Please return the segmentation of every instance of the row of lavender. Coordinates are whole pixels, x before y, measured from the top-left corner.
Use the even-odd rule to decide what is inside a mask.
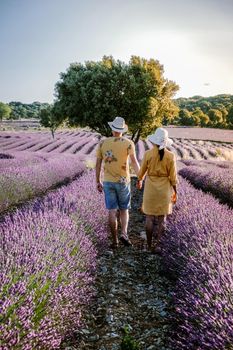
[[[0,213],[11,206],[36,196],[55,186],[73,178],[85,169],[84,161],[88,153],[90,158],[98,142],[91,132],[80,131],[74,134],[73,137],[79,137],[76,142],[71,142],[67,144],[66,133],[59,138],[55,142],[51,142],[51,137],[46,133],[27,133],[3,134],[1,138],[1,148],[4,153],[0,153]],[[66,152],[70,145],[72,152]],[[60,146],[60,153],[54,151]]]
[[[168,229],[163,244],[164,260],[166,268],[175,278],[173,299],[175,308],[174,319],[176,326],[170,338],[171,348],[175,350],[223,350],[232,349],[233,339],[233,301],[232,297],[233,285],[233,266],[232,262],[233,250],[233,231],[232,210],[221,204],[210,195],[194,188],[185,180],[181,178],[179,186],[179,200],[168,222]]]
[[[33,158],[22,152],[17,158],[7,160],[5,159],[0,160],[0,213],[6,210],[10,207],[17,204],[39,195],[43,193],[57,185],[71,180],[84,171],[86,167],[82,158],[69,155],[46,159],[42,157]],[[11,162],[11,165],[7,164],[7,161]]]
[[[62,137],[51,143],[51,137],[46,133],[13,133],[8,135],[3,133],[0,144],[1,145],[0,160],[0,212],[7,210],[11,206],[27,200],[36,196],[59,184],[72,179],[83,171],[89,163],[88,159],[93,160],[94,150],[98,143],[98,139],[91,132],[80,131],[73,135],[74,138],[78,137],[77,141],[68,142],[66,133],[62,134]],[[55,151],[60,146],[60,152]]]
[[[0,308],[1,312],[0,321],[0,350],[29,350],[40,349],[47,350],[58,349],[62,341],[67,335],[80,327],[82,320],[82,312],[93,296],[93,284],[96,261],[97,251],[107,243],[107,232],[105,222],[106,215],[101,194],[93,192],[94,182],[94,174],[89,172],[68,186],[48,195],[42,200],[37,200],[28,207],[17,211],[14,215],[6,216],[0,227]]]
[[[77,175],[84,166],[81,161],[89,158],[92,166],[95,152],[98,142],[98,138],[94,137],[92,133],[88,132],[81,132],[71,135],[72,138],[79,137],[79,141],[64,141],[64,134],[61,140],[56,141],[58,148],[48,140],[41,142],[35,140],[22,144],[22,140],[9,144],[9,139],[0,145],[4,148],[4,153],[0,153],[0,213],[13,205],[33,197],[66,180],[71,179]],[[147,141],[139,141],[137,148],[138,159],[141,160],[146,149],[152,148],[152,144]],[[175,145],[172,150],[176,150]],[[43,146],[43,152],[40,150]]]
[[[233,207],[233,162],[218,162],[204,161],[200,161],[186,160],[188,161],[183,161],[187,166],[181,169],[179,172],[180,175],[188,180],[196,187],[200,188],[206,192],[210,192],[223,201],[223,202],[228,204]]]
[[[201,160],[206,159],[206,160],[210,159],[215,160],[226,160],[233,161],[233,151],[232,144],[223,144],[219,145],[218,143],[203,141],[190,141],[183,139],[179,140],[174,138],[174,144],[168,149],[176,154],[177,160],[184,159],[192,159]],[[136,148],[139,160],[141,160],[145,151],[152,148],[152,144],[148,141],[144,141],[140,140]]]
[[[76,154],[81,150],[84,154],[84,150],[88,154],[94,152],[100,138],[100,135],[87,131],[81,130],[76,132],[72,131],[63,132],[59,132],[54,141],[48,133],[40,132],[42,133],[14,133],[8,134],[0,133],[0,147],[4,152],[19,151],[25,151],[36,152],[41,151],[45,153],[65,153]],[[222,159],[233,160],[233,153],[232,144],[203,141],[191,141],[184,139],[174,139],[174,143],[171,149],[177,156],[178,159]],[[141,160],[144,152],[151,147],[151,143],[146,141],[140,140],[137,147],[139,160]]]
[[[89,154],[93,152],[98,143],[100,136],[94,133],[85,131],[80,131],[75,133],[69,132],[64,132],[57,135],[55,139],[52,139],[50,135],[46,133],[22,133],[0,134],[0,149],[5,152],[15,152],[22,151],[33,152],[54,153],[58,154],[63,153],[75,154],[82,150],[82,153],[86,153]]]

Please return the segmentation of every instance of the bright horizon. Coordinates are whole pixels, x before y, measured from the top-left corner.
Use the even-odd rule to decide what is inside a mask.
[[[188,97],[199,95],[206,97],[221,94],[233,94],[233,0],[198,0],[194,2],[189,0],[162,0],[147,0],[143,1],[135,0],[122,1],[108,0],[99,1],[95,0],[88,0],[83,3],[78,0],[30,0],[0,0],[0,45],[1,49],[0,64],[0,101],[7,103],[11,101],[19,101],[25,103],[36,101],[52,103],[54,96],[54,87],[59,78],[60,72],[64,72],[72,62],[98,61],[105,55],[110,55],[127,63],[132,55],[157,59],[164,67],[164,75],[167,79],[175,81],[181,88],[174,97]]]

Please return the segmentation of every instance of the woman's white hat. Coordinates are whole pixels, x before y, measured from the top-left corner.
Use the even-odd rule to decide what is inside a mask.
[[[154,144],[159,145],[159,148],[160,150],[165,148],[171,146],[173,142],[173,140],[168,137],[168,133],[166,129],[162,128],[157,128],[154,134],[148,136],[147,139]]]
[[[117,132],[124,133],[128,131],[128,127],[125,123],[125,120],[121,117],[117,117],[112,121],[114,122],[108,122],[109,125],[112,130]]]

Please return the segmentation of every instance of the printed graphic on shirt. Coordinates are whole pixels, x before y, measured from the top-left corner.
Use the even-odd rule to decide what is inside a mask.
[[[105,152],[105,157],[107,158],[104,158],[105,163],[110,163],[114,161],[115,161],[116,163],[117,159],[113,154],[113,151],[111,150],[109,150]]]
[[[103,181],[113,182],[130,183],[129,155],[135,155],[135,148],[133,142],[123,137],[122,138],[114,137],[110,137],[100,142],[99,146],[97,150],[96,154],[98,158],[103,160],[104,164],[104,170],[103,174],[104,176]]]

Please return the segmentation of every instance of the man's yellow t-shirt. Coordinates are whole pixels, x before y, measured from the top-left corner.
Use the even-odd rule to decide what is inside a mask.
[[[99,147],[98,145],[96,156],[104,161],[104,181],[109,182],[126,183],[130,183],[129,159],[129,155],[135,155],[135,148],[134,143],[126,138],[122,137],[110,137],[100,142]]]

